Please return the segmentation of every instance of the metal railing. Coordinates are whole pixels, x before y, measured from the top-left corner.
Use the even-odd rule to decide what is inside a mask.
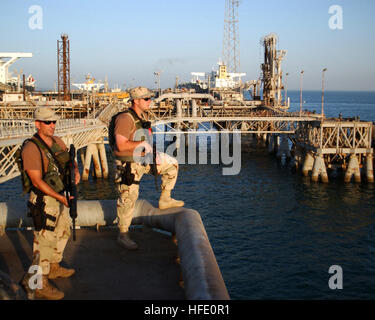
[[[0,120],[0,139],[12,139],[20,137],[24,137],[33,135],[36,131],[35,124],[34,120]],[[61,119],[56,124],[56,134],[63,132],[67,130],[83,128],[90,127],[88,126],[103,125],[100,121],[96,119]]]

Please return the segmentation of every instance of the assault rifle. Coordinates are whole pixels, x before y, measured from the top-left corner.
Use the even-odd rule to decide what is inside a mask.
[[[157,153],[156,147],[154,144],[153,146],[152,163],[150,165],[151,172],[154,176],[155,180],[155,186],[157,191],[159,191],[158,188],[158,183],[157,176],[158,174],[157,169],[157,165],[156,161]]]
[[[66,196],[69,206],[69,212],[71,219],[72,217],[73,241],[77,240],[76,239],[75,226],[75,221],[77,217],[77,190],[75,182],[75,155],[76,153],[75,148],[73,144],[70,145],[69,155],[70,157],[69,162],[67,168],[68,171],[66,175],[67,180],[66,183]],[[74,197],[72,198],[74,199],[70,199],[70,196]]]
[[[153,174],[155,178],[155,186],[157,191],[159,191],[158,188],[158,183],[157,176],[158,174],[157,169],[157,165],[156,160],[157,154],[156,145],[153,144],[153,140],[152,131],[151,122],[147,121],[144,121],[142,124],[142,128],[148,130],[148,134],[147,141],[151,144],[153,145],[152,160],[151,162],[150,160],[150,169],[151,174]]]

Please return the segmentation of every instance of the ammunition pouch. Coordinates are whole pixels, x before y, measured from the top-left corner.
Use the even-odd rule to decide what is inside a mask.
[[[67,164],[68,164],[70,160],[70,156],[68,151],[63,151],[59,153],[57,153],[55,154],[55,158],[62,168],[65,168]]]
[[[44,176],[43,179],[55,192],[59,193],[65,189],[64,183],[60,177],[59,173],[55,171],[49,171],[51,172],[47,172]]]
[[[131,162],[127,162],[126,161],[125,166],[121,165],[118,165],[117,168],[121,173],[121,179],[120,183],[125,185],[130,186],[133,184],[140,184],[140,181],[135,181],[135,176],[131,171]]]
[[[48,219],[54,222],[56,221],[56,217],[55,217],[44,212],[45,206],[45,204],[43,200],[43,196],[42,194],[38,194],[36,203],[34,205],[32,202],[28,201],[27,205],[29,210],[27,215],[28,217],[32,217],[35,230],[36,231],[45,230],[54,231],[55,227],[49,226],[47,226],[47,219]]]

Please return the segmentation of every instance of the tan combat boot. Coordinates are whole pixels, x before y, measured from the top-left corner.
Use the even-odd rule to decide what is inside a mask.
[[[40,299],[55,300],[60,300],[64,298],[64,294],[63,292],[59,290],[50,283],[47,277],[47,275],[43,275],[42,278],[42,289],[35,289],[35,297]]]
[[[169,190],[163,190],[161,193],[161,195],[159,201],[159,208],[162,209],[166,209],[176,207],[183,207],[184,205],[184,201],[176,200],[172,198],[171,197],[171,191]]]
[[[75,270],[66,268],[60,266],[59,263],[51,263],[50,266],[50,272],[48,275],[48,279],[65,278],[67,278],[71,276],[75,273]]]

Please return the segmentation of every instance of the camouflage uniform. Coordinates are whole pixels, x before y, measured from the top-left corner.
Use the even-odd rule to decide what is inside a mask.
[[[65,199],[62,194],[64,187],[64,170],[69,160],[69,155],[65,144],[60,138],[53,136],[56,122],[60,117],[48,106],[37,107],[34,113],[35,125],[39,131],[22,147],[22,177],[31,175],[27,180],[23,180],[23,188],[30,192],[29,205],[29,214],[33,217],[34,228],[33,259],[32,264],[40,266],[42,270],[42,282],[41,287],[31,288],[26,276],[22,279],[22,283],[30,298],[36,297],[52,300],[61,300],[65,294],[51,284],[48,279],[67,278],[74,274],[75,270],[62,267],[59,264],[62,259],[63,253],[70,235],[70,228],[71,220],[67,209],[64,205]],[[49,186],[50,191],[43,184],[39,185],[39,179]],[[52,143],[48,146],[47,138],[51,139]],[[33,176],[36,182],[34,186]],[[53,197],[45,194],[53,194]]]
[[[139,194],[139,184],[133,184],[130,186],[120,183],[121,179],[121,171],[117,168],[116,173],[115,182],[118,182],[117,188],[120,194],[120,195],[117,201],[117,210],[118,224],[120,232],[127,232],[132,220],[135,204]],[[164,153],[158,153],[160,160],[160,164],[157,164],[157,170],[161,177],[162,182],[161,187],[162,192],[165,191],[171,191],[175,186],[178,175],[178,161]],[[149,174],[151,169],[149,164],[144,165],[134,162],[131,165],[131,171],[135,176],[135,181],[140,181],[144,173],[145,174]],[[116,165],[122,165],[120,160],[116,160]]]
[[[127,110],[112,117],[109,127],[109,141],[113,148],[116,159],[116,174],[115,181],[120,195],[117,201],[117,212],[119,232],[118,242],[127,249],[133,250],[138,248],[137,244],[129,238],[128,230],[133,216],[135,204],[139,194],[139,183],[143,175],[154,172],[149,164],[143,164],[138,162],[147,159],[136,159],[132,156],[138,155],[135,148],[131,156],[125,147],[121,152],[117,147],[116,135],[128,139],[127,141],[137,142],[146,141],[145,146],[149,149],[145,152],[150,156],[150,149],[152,145],[152,136],[151,123],[141,116],[150,106],[150,99],[154,95],[149,89],[142,87],[137,87],[130,91],[132,102],[132,107]],[[178,164],[177,160],[163,153],[158,153],[159,163],[161,164],[156,164],[157,173],[162,176],[161,194],[159,201],[159,209],[167,209],[173,207],[182,207],[185,203],[171,198],[171,191],[174,187],[178,176]]]
[[[54,198],[44,195],[43,200],[45,204],[45,213],[57,218],[55,222],[49,219],[47,219],[46,225],[56,228],[52,231],[43,229],[39,231],[34,231],[33,254],[39,253],[40,257],[39,265],[42,269],[44,275],[50,274],[50,263],[59,263],[62,259],[64,250],[70,235],[71,220],[69,214],[68,208]],[[31,190],[29,201],[35,205],[37,195]]]

